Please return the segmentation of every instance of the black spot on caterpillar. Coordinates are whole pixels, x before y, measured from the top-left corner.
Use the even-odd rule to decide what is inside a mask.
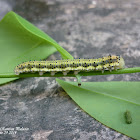
[[[131,124],[132,123],[132,119],[131,115],[129,111],[127,111],[124,113],[125,119],[127,124]]]
[[[124,60],[122,57],[113,55],[109,55],[109,56],[96,59],[79,59],[65,60],[61,60],[43,61],[30,61],[22,63],[17,66],[16,66],[15,70],[15,74],[18,75],[21,73],[35,72],[39,72],[39,75],[43,75],[44,73],[49,72],[52,74],[50,75],[55,75],[55,73],[60,72],[64,73],[63,74],[63,75],[67,75],[68,72],[73,71],[76,76],[80,71],[87,71],[85,72],[94,71],[102,71],[103,74],[104,70],[108,70],[110,71],[112,70],[123,69],[125,65]]]

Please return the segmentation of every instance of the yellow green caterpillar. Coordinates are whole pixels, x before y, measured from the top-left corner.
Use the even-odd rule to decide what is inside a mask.
[[[18,75],[22,73],[32,73],[37,72],[40,74],[38,75],[43,75],[44,73],[49,72],[52,74],[50,75],[55,75],[55,73],[60,72],[64,73],[63,74],[63,75],[67,75],[68,72],[73,71],[76,76],[80,71],[87,71],[85,72],[94,71],[99,71],[103,72],[106,70],[112,71],[111,70],[123,69],[125,65],[124,60],[121,56],[109,55],[109,56],[96,59],[75,59],[69,60],[71,59],[65,60],[60,60],[42,61],[30,61],[22,63],[15,67],[15,74]]]

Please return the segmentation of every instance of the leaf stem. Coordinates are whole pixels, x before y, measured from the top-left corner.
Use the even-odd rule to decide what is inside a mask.
[[[50,73],[46,73],[40,76],[38,73],[25,73],[18,75],[16,75],[13,73],[0,74],[0,78],[18,78],[33,77],[75,77],[75,74],[72,72],[70,72],[66,75],[64,75],[60,72],[56,73],[56,74],[52,76]],[[102,71],[96,71],[84,72],[80,72],[78,73],[82,76],[90,76],[103,75],[118,74],[134,73],[140,72],[140,67],[137,67],[133,68],[128,68],[120,70],[114,71],[109,72],[111,71],[104,71],[104,73],[100,72]]]
[[[78,74],[76,76],[78,84],[78,86],[81,86],[81,76],[82,75]]]

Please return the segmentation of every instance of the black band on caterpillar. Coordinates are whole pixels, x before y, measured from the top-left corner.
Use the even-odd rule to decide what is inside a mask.
[[[124,60],[122,57],[113,55],[109,55],[109,56],[96,59],[81,59],[65,60],[61,60],[43,61],[30,61],[22,63],[17,66],[16,66],[15,70],[15,74],[18,75],[21,73],[35,72],[39,72],[39,75],[43,75],[43,73],[49,72],[52,74],[50,75],[55,75],[55,73],[60,72],[64,73],[62,74],[66,76],[69,71],[74,71],[75,76],[78,72],[83,71],[87,71],[85,72],[92,71],[102,71],[102,73],[106,70],[112,70],[123,69],[125,65]]]

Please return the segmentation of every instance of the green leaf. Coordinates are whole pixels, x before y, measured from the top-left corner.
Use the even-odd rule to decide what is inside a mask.
[[[59,51],[63,59],[65,59],[69,58],[69,59],[73,58],[69,53],[56,43],[53,39],[43,32],[27,21],[15,13],[13,12],[9,12],[0,22],[0,66],[1,64],[0,70],[0,74],[5,74],[12,73],[13,75],[15,66],[24,61],[34,60],[38,60],[46,58],[53,53],[57,51]],[[1,84],[14,80],[13,78],[1,78],[0,80],[0,84]]]
[[[65,82],[59,79],[57,79],[57,81],[69,95],[78,105],[90,115],[107,126],[108,126],[124,134],[136,139],[140,139],[140,88],[140,82],[90,82],[82,83],[82,86],[80,87],[77,86],[77,83],[71,82]],[[132,122],[131,124],[127,124],[125,118],[125,112],[128,111],[131,113]]]

